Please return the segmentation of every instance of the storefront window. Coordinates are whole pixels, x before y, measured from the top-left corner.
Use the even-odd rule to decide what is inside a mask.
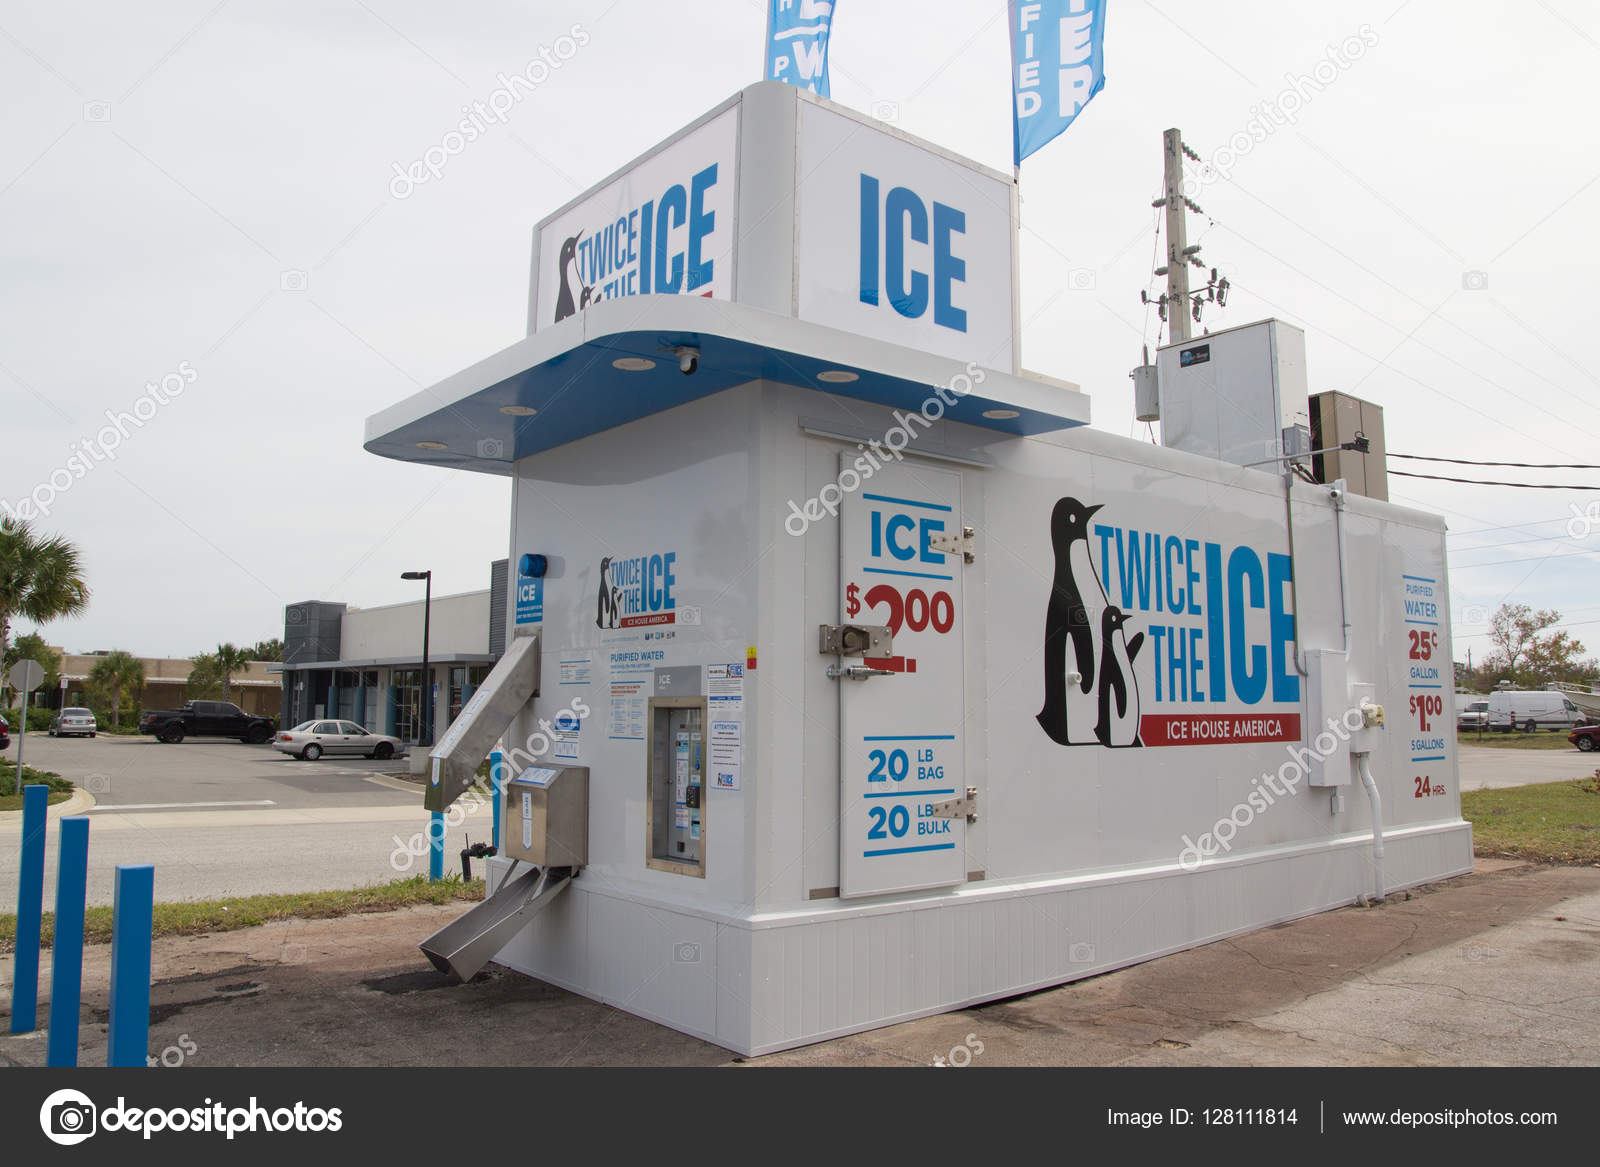
[[[337,690],[337,709],[328,711],[330,716],[358,722],[368,729],[375,728],[373,719],[377,706],[377,670],[337,670],[333,679]],[[363,697],[363,707],[357,707],[357,696]]]
[[[420,668],[407,669],[394,669],[391,681],[398,691],[397,699],[395,735],[405,742],[415,744],[420,740],[422,690],[421,683],[422,673]]]
[[[464,683],[470,686],[473,693],[477,691],[490,671],[490,665],[476,664],[465,666],[452,666],[449,671],[449,716],[452,723],[459,714],[465,702],[470,696],[463,687]]]

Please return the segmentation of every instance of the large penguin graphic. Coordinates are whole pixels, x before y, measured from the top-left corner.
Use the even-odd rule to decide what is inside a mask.
[[[1073,497],[1058,500],[1051,515],[1051,537],[1055,560],[1054,577],[1046,615],[1044,654],[1044,706],[1036,717],[1044,731],[1058,744],[1091,744],[1098,740],[1095,733],[1099,711],[1095,688],[1101,618],[1108,601],[1090,557],[1089,520],[1101,505],[1085,506]],[[1066,680],[1069,669],[1078,673],[1081,679],[1070,686]]]
[[[603,557],[600,567],[596,625],[602,629],[617,627],[617,599],[615,590],[611,586],[609,572],[611,557]]]
[[[1102,745],[1110,747],[1140,747],[1140,709],[1138,688],[1132,669],[1132,662],[1143,642],[1144,634],[1140,632],[1127,642],[1123,629],[1129,617],[1120,609],[1112,605],[1104,610],[1101,619],[1100,655],[1097,681],[1098,713],[1096,736]]]
[[[558,322],[575,314],[579,307],[586,305],[590,298],[591,289],[584,286],[577,262],[577,247],[582,232],[564,241],[559,251],[558,268],[560,282],[554,318]],[[574,294],[574,286],[581,290],[582,304]]]

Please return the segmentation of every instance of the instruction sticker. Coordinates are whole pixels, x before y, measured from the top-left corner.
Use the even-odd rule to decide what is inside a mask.
[[[737,790],[741,788],[742,766],[742,721],[735,719],[718,719],[710,721],[709,761],[713,787],[719,789]]]
[[[557,717],[553,727],[553,756],[559,760],[576,760],[580,754],[581,721],[575,714],[565,713]]]

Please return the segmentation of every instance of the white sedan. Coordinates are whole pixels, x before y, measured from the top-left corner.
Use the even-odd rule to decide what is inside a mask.
[[[372,733],[349,720],[315,719],[304,722],[290,730],[277,732],[272,743],[275,749],[308,760],[315,760],[325,754],[357,754],[376,759],[388,759],[402,752],[404,747],[397,737]]]

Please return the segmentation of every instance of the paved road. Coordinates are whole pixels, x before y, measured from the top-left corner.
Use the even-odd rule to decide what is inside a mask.
[[[383,772],[404,771],[407,762],[330,758],[305,763],[264,746],[247,746],[236,742],[188,741],[172,747],[148,739],[109,737],[59,740],[30,734],[25,753],[28,763],[63,774],[94,794],[88,893],[91,904],[112,903],[114,867],[119,864],[154,863],[158,899],[170,901],[253,894],[351,888],[427,870],[420,787],[400,787]],[[19,815],[0,813],[0,911],[13,911],[17,893]],[[446,833],[447,870],[458,870],[464,835],[487,842],[491,833],[488,807]],[[56,831],[52,824],[47,840],[45,905],[53,905]]]
[[[1561,750],[1523,750],[1471,746],[1464,738],[1459,745],[1459,780],[1461,790],[1499,788],[1593,777],[1600,764],[1600,754],[1579,752],[1576,748]]]
[[[405,793],[359,782],[364,776],[405,770],[406,760],[375,761],[357,757],[326,757],[316,762],[304,762],[264,745],[245,745],[233,740],[193,739],[171,746],[146,737],[53,738],[30,734],[25,745],[27,763],[59,773],[89,789],[100,807],[181,804],[212,801],[244,802],[267,801],[277,806],[312,807],[339,805],[399,804],[406,801]],[[15,761],[15,743],[5,756]]]

